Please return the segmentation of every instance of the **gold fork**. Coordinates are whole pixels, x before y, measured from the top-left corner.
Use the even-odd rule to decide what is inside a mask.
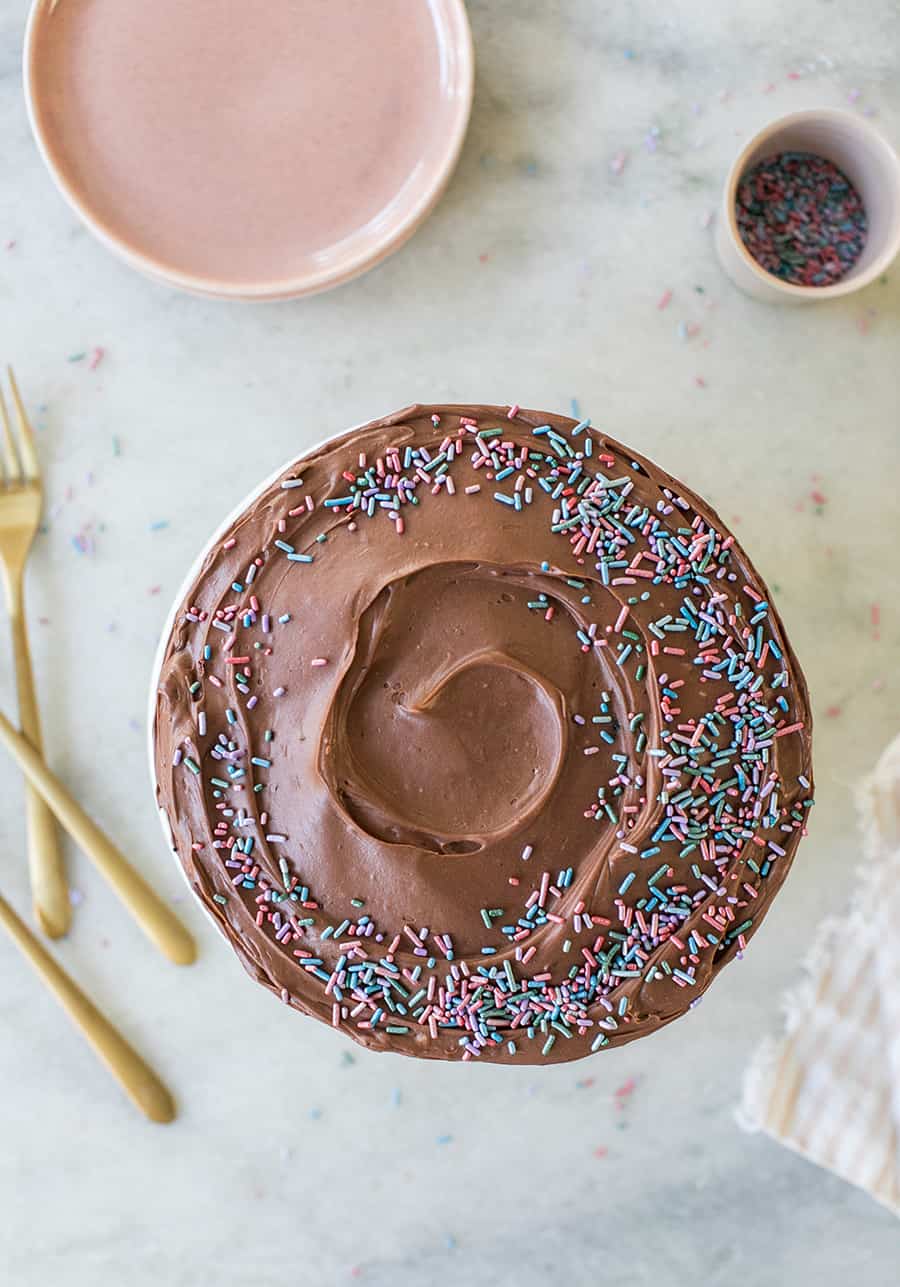
[[[0,420],[2,424],[3,448],[0,470],[0,560],[12,629],[20,728],[32,746],[42,755],[42,739],[24,613],[24,567],[39,523],[42,506],[42,486],[34,437],[12,369],[7,368],[18,434],[14,430],[0,386]],[[35,916],[42,930],[53,939],[64,935],[70,926],[71,908],[56,821],[46,803],[31,784],[26,784],[27,849]]]

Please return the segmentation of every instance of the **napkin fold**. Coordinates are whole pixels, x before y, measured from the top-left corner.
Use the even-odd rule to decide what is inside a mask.
[[[824,921],[805,967],[803,982],[784,998],[785,1022],[782,1036],[765,1041],[747,1071],[738,1119],[746,1130],[761,1131],[862,1189],[900,1216],[900,736],[885,750],[874,772],[858,793],[864,857],[855,894],[845,915]]]

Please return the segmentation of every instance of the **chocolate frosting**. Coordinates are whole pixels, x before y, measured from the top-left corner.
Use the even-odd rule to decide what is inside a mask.
[[[757,572],[711,508],[661,469],[582,421],[498,406],[415,406],[350,432],[299,459],[259,494],[211,547],[175,616],[159,675],[154,736],[158,802],[191,885],[252,976],[296,1009],[331,1023],[369,1048],[436,1058],[531,1063],[564,1061],[647,1034],[685,1012],[755,932],[788,871],[812,800],[808,693],[782,625]]]

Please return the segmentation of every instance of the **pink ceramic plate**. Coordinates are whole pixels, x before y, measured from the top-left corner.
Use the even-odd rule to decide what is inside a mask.
[[[25,81],[30,120],[43,158],[62,193],[96,236],[135,268],[156,279],[198,294],[241,299],[287,299],[327,289],[367,270],[402,244],[432,209],[452,172],[468,126],[474,78],[471,36],[463,0],[257,0],[153,0],[34,0],[25,39]]]

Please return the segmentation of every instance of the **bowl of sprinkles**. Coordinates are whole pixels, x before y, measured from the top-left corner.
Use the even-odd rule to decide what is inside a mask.
[[[843,110],[814,109],[779,118],[755,135],[737,157],[726,180],[723,211],[715,237],[720,260],[735,284],[748,293],[767,301],[811,302],[845,295],[864,287],[884,273],[900,249],[900,162],[892,145],[867,121]]]

